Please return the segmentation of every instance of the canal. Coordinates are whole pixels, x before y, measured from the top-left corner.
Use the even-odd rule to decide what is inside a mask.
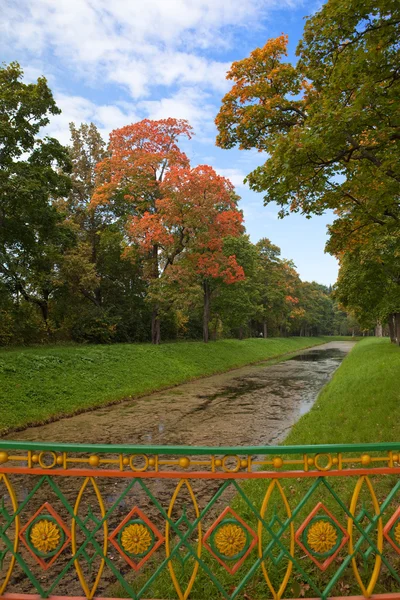
[[[270,362],[260,363],[202,379],[160,392],[37,427],[33,427],[21,432],[10,434],[7,438],[35,441],[117,444],[170,445],[219,445],[228,446],[276,444],[282,441],[294,423],[311,408],[323,386],[327,383],[343,359],[353,346],[353,342],[331,342],[323,345],[302,351],[288,360],[276,363]]]

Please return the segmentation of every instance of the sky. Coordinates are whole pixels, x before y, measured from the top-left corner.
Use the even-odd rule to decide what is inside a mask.
[[[171,117],[188,119],[196,132],[192,141],[181,143],[193,165],[210,164],[219,173],[230,179],[241,197],[240,206],[244,213],[246,229],[253,242],[265,236],[282,249],[282,257],[293,260],[302,279],[330,285],[336,281],[337,262],[323,251],[327,239],[326,225],[332,221],[332,214],[308,219],[296,213],[280,220],[277,216],[278,210],[275,204],[263,205],[262,195],[251,191],[243,182],[244,177],[265,160],[256,151],[222,150],[215,146],[216,129],[214,123],[223,96],[230,88],[225,74],[233,61],[246,57],[254,48],[263,46],[268,39],[285,33],[289,35],[289,60],[295,60],[295,50],[302,33],[304,18],[319,8],[319,0],[0,0],[0,62],[18,61],[23,67],[26,81],[35,81],[41,74],[47,78],[62,114],[52,118],[47,133],[67,144],[69,140],[68,124],[93,121],[106,139],[113,129],[147,118],[156,119]]]

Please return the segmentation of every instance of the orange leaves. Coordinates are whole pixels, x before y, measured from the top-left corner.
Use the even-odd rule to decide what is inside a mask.
[[[227,75],[227,79],[235,80],[239,87],[243,87],[249,75],[255,78],[260,75],[263,70],[268,63],[274,66],[281,57],[287,55],[288,35],[282,35],[275,38],[269,39],[262,48],[257,48],[252,52],[248,58],[233,62],[230,70]]]
[[[302,318],[306,315],[306,311],[304,308],[296,307],[290,312],[289,317],[291,320]]]
[[[236,261],[235,257],[226,257],[222,251],[224,238],[231,236],[236,237],[243,232],[243,216],[236,206],[237,198],[234,193],[234,189],[230,181],[216,173],[210,166],[201,165],[192,169],[174,166],[169,170],[159,188],[161,197],[156,200],[154,213],[146,212],[143,216],[133,218],[129,230],[132,241],[146,254],[154,244],[160,247],[171,265],[183,251],[188,259],[187,266],[193,273],[205,278],[220,278],[229,284],[244,277],[243,271]]]
[[[98,179],[96,189],[92,199],[92,205],[105,204],[116,199],[117,194],[122,191],[125,199],[134,202],[140,199],[150,201],[169,169],[174,166],[189,167],[189,161],[185,153],[181,151],[177,143],[179,137],[184,136],[190,139],[192,132],[192,128],[186,120],[169,118],[156,121],[145,119],[137,123],[111,131],[107,157],[97,165],[97,175]]]
[[[114,203],[126,218],[128,237],[143,259],[145,276],[152,282],[169,273],[175,282],[176,276],[199,279],[217,278],[229,284],[244,279],[244,272],[234,256],[225,256],[223,249],[224,238],[230,236],[237,237],[243,233],[243,215],[237,208],[238,197],[231,182],[218,174],[208,164],[191,168],[187,157],[178,146],[178,138],[182,136],[190,138],[193,132],[187,121],[175,119],[152,121],[146,119],[138,123],[120,128],[111,133],[107,156],[97,167],[97,186],[92,201],[92,205]]]
[[[227,257],[220,251],[217,252],[193,253],[190,258],[194,272],[203,279],[221,279],[224,283],[229,285],[245,279],[245,274],[243,268],[238,264],[235,254]]]
[[[135,240],[141,250],[147,252],[151,250],[154,245],[160,245],[166,247],[174,243],[174,237],[163,225],[158,215],[145,212],[141,218],[137,217],[133,217],[129,227],[129,233],[131,238]]]
[[[232,88],[223,98],[221,108],[215,120],[218,130],[217,145],[227,149],[236,145],[242,149],[255,148],[272,152],[274,147],[274,139],[277,133],[287,132],[298,125],[304,118],[304,99],[299,97],[304,91],[307,98],[311,91],[296,68],[291,64],[282,60],[287,53],[288,37],[283,35],[273,39],[268,40],[264,47],[255,49],[249,57],[233,63],[227,77],[233,81]]]

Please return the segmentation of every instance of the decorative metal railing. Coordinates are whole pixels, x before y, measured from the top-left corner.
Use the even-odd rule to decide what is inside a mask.
[[[31,443],[0,441],[0,598],[14,599],[59,597],[192,598],[239,598],[250,600],[260,598],[349,597],[400,598],[400,443],[364,445],[240,448],[152,447]]]

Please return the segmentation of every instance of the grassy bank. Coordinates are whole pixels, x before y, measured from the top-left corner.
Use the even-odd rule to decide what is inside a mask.
[[[328,384],[322,391],[310,412],[302,417],[293,428],[284,444],[351,443],[400,441],[400,348],[390,343],[387,338],[366,338],[354,347]]]
[[[128,397],[141,395],[198,378],[278,356],[325,342],[329,338],[272,338],[274,339],[224,340],[206,345],[201,342],[187,342],[164,344],[160,346],[145,344],[123,344],[108,346],[78,346],[48,347],[2,350],[0,354],[0,433],[34,423],[38,423],[107,404]]]

